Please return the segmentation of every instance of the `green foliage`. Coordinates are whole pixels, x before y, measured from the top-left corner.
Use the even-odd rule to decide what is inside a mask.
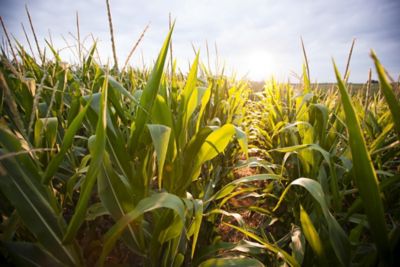
[[[1,214],[0,241],[1,251],[6,259],[15,264],[65,266],[108,265],[118,249],[136,258],[134,264],[149,266],[305,266],[391,265],[399,242],[400,203],[398,197],[400,187],[399,150],[399,102],[396,90],[376,56],[372,53],[380,82],[378,90],[367,95],[364,90],[344,82],[335,68],[337,83],[330,88],[310,83],[306,64],[300,84],[280,84],[273,80],[266,83],[263,91],[253,92],[246,81],[238,81],[207,69],[198,51],[186,76],[178,72],[174,63],[170,71],[165,71],[173,29],[172,25],[152,69],[126,69],[123,73],[99,65],[95,59],[97,44],[93,43],[81,65],[69,66],[63,62],[56,49],[47,43],[54,59],[39,63],[17,43],[19,62],[10,62],[5,54],[1,54],[0,99],[0,210]]]

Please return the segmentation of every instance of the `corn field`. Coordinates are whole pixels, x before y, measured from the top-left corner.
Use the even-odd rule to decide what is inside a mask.
[[[70,65],[62,60],[56,48],[47,42],[48,59],[41,53],[36,57],[16,41],[10,47],[13,53],[6,53],[6,47],[2,47],[0,70],[0,213],[0,249],[3,262],[13,266],[323,266],[392,266],[399,264],[400,242],[400,114],[399,87],[386,73],[374,52],[370,54],[379,80],[379,88],[372,93],[370,83],[361,90],[350,90],[347,69],[343,76],[333,63],[332,73],[338,82],[330,88],[321,88],[310,82],[306,61],[301,84],[279,83],[273,80],[267,82],[262,91],[254,92],[247,81],[212,72],[197,53],[186,76],[168,58],[173,29],[172,25],[152,69],[127,67],[122,70],[99,64],[95,59],[96,43],[84,55],[80,64]]]

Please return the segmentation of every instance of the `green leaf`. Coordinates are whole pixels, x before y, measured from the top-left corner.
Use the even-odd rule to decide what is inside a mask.
[[[157,124],[161,124],[167,126],[171,128],[173,127],[173,122],[171,110],[168,105],[165,99],[165,98],[160,95],[157,95],[155,102],[153,106],[152,117],[152,123]]]
[[[198,168],[205,162],[212,159],[224,151],[226,147],[235,133],[235,127],[231,124],[227,124],[209,134],[196,156],[196,162],[195,169]]]
[[[46,43],[52,52],[55,58],[57,63],[61,63],[62,60],[61,59],[58,53],[57,52],[50,43],[46,40],[45,41]]]
[[[237,257],[226,257],[224,258],[215,258],[209,259],[201,263],[200,263],[199,267],[225,267],[234,266],[253,267],[264,267],[264,264],[259,261],[258,260],[253,258]]]
[[[211,82],[209,86],[208,86],[201,99],[201,105],[200,110],[198,116],[196,127],[196,132],[198,132],[199,131],[202,118],[207,105],[210,99],[212,86],[212,84]]]
[[[192,65],[186,81],[186,83],[181,96],[182,97],[181,102],[180,108],[180,112],[183,116],[182,120],[182,124],[180,126],[179,132],[181,140],[181,144],[182,146],[185,139],[185,134],[187,134],[187,129],[190,118],[197,106],[198,98],[198,90],[196,90],[197,76],[199,56],[198,52],[194,61]]]
[[[86,60],[83,65],[83,76],[86,76],[86,74],[91,66],[92,65],[94,52],[96,51],[97,47],[97,42],[94,42],[94,43],[91,49],[90,50],[89,54]]]
[[[195,252],[195,251],[200,230],[203,217],[203,201],[201,200],[196,199],[194,200],[193,201],[195,213],[194,211],[195,216],[192,224],[193,234],[192,248],[191,252],[191,256],[192,260]]]
[[[184,123],[184,128],[187,132],[186,128],[188,127],[190,120],[191,117],[194,111],[196,110],[198,102],[199,94],[199,88],[195,88],[192,92],[191,94],[185,110]]]
[[[310,77],[308,77],[308,68],[307,66],[308,62],[305,62],[303,65],[303,89],[304,94],[306,94],[310,92],[311,90]]]
[[[108,80],[110,88],[111,88],[117,91],[137,104],[139,104],[139,103],[135,97],[125,88],[112,76],[108,76]]]
[[[164,225],[168,225],[169,226],[159,232],[157,240],[159,244],[163,244],[168,241],[172,240],[178,237],[182,234],[182,230],[184,226],[183,223],[182,219],[175,213],[174,212],[172,219],[167,221],[163,219],[167,217],[161,217],[161,221],[156,224]]]
[[[48,148],[52,148],[54,145],[56,141],[57,133],[58,122],[57,117],[50,117],[48,118],[42,118],[37,120],[35,124],[34,135],[34,139],[35,147],[41,147],[42,145],[42,140],[44,136],[46,140]]]
[[[169,146],[167,156],[167,160],[171,162],[175,157],[177,152],[175,138],[175,133],[174,129],[173,116],[171,110],[166,101],[165,98],[160,95],[157,95],[154,105],[153,104],[152,117],[151,122],[154,124],[161,124],[167,126],[171,128],[171,132],[169,140]]]
[[[168,149],[169,141],[171,132],[171,128],[168,127],[163,125],[157,124],[148,124],[147,127],[149,128],[150,134],[152,138],[154,147],[156,152],[158,168],[158,184],[160,190],[162,186],[162,180],[164,165]]]
[[[207,213],[207,215],[216,214],[220,214],[224,216],[225,217],[231,217],[237,222],[240,227],[244,227],[245,226],[245,222],[241,214],[233,212],[229,212],[221,209],[214,209]]]
[[[373,50],[372,52],[371,50],[371,57],[373,58],[378,75],[380,83],[380,88],[384,95],[386,101],[392,114],[392,118],[394,122],[398,138],[400,141],[400,104],[395,95],[391,84],[389,83],[384,69]]]
[[[170,41],[174,26],[172,26],[164,43],[161,49],[153,70],[144,90],[141,95],[140,102],[140,107],[137,112],[135,120],[135,128],[132,133],[130,137],[129,144],[130,151],[134,154],[141,140],[143,133],[145,125],[147,121],[158,92],[162,76],[167,53]]]
[[[2,233],[1,240],[5,242],[13,240],[15,234],[18,228],[21,221],[19,216],[16,210],[14,210],[8,217],[6,221],[3,221],[2,228]]]
[[[314,226],[310,218],[307,213],[300,204],[300,220],[302,228],[304,235],[306,238],[311,247],[318,257],[322,260],[323,258],[323,247],[317,231]]]
[[[320,145],[316,144],[300,144],[302,145],[297,145],[288,147],[280,148],[271,150],[271,151],[275,151],[284,152],[288,153],[296,151],[301,151],[305,149],[312,150],[319,152],[329,166],[331,174],[331,178],[330,181],[332,197],[333,206],[337,211],[340,207],[341,199],[341,197],[339,193],[338,183],[336,175],[336,171],[334,167],[333,161],[332,161],[330,153],[323,149]],[[300,159],[302,159],[302,155],[299,155]]]
[[[329,112],[328,107],[322,104],[311,104],[310,106],[314,112],[316,119],[315,117],[314,129],[316,134],[318,135],[321,146],[323,146],[325,142],[326,134],[326,129],[329,119]]]
[[[17,163],[21,166],[23,170],[30,174],[30,178],[36,182],[41,180],[41,176],[39,174],[41,171],[40,167],[34,163],[33,159],[30,157],[28,153],[23,153],[19,154],[17,153],[24,152],[28,152],[22,148],[26,146],[21,139],[16,136],[8,129],[0,127],[0,143],[3,147],[5,152],[16,153],[13,157],[15,157]],[[50,202],[52,201],[53,195],[49,193],[48,188],[42,187],[38,187],[40,194]],[[0,152],[4,152],[1,149]]]
[[[254,182],[257,181],[276,180],[280,180],[285,179],[281,176],[270,174],[257,174],[259,175],[254,175],[245,177],[238,179],[236,179],[222,187],[218,192],[214,194],[215,195],[206,201],[208,202],[215,199],[219,199],[223,198],[228,195],[240,185],[244,183]]]
[[[334,62],[334,67],[342,102],[346,117],[346,123],[349,135],[349,141],[353,162],[354,175],[353,176],[361,197],[366,215],[367,215],[371,230],[372,235],[377,246],[381,261],[384,262],[391,262],[391,257],[387,227],[386,227],[384,210],[379,188],[379,184],[372,161],[369,154],[356,113],[352,104],[351,99],[341,78],[341,76]]]
[[[108,153],[104,153],[103,163],[98,180],[98,191],[101,201],[103,205],[114,218],[118,219],[124,216],[127,211],[133,209],[135,204],[132,189],[127,179],[117,173],[113,167],[109,157]]]
[[[134,208],[135,203],[133,191],[129,182],[126,177],[118,174],[113,167],[109,157],[107,153],[105,153],[102,166],[98,180],[98,191],[101,202],[105,208],[112,216],[116,220],[118,220],[127,214],[128,212]],[[132,225],[128,225],[124,235],[124,239],[131,248],[136,250],[140,243],[136,235],[134,227]]]
[[[198,166],[197,158],[192,155],[197,155],[200,149],[209,135],[212,133],[212,128],[208,127],[203,128],[193,136],[189,142],[185,147],[183,154],[182,161],[179,161],[179,156],[175,162],[176,166],[180,168],[182,165],[183,170],[181,175],[177,177],[176,181],[172,184],[173,190],[171,191],[179,195],[183,195],[185,191],[187,186],[192,182],[192,178],[199,173],[200,166]]]
[[[110,214],[101,202],[97,202],[99,203],[92,204],[87,210],[86,218],[84,218],[88,221],[92,221],[101,216],[108,215]]]
[[[239,127],[235,126],[236,136],[237,139],[240,147],[243,153],[245,154],[246,158],[248,158],[248,142],[246,133],[241,129]]]
[[[98,118],[101,114],[100,106],[101,108],[102,95],[99,91],[98,93],[95,93],[89,96],[84,96],[83,99],[84,101],[88,101],[88,99],[92,98],[92,101],[90,107],[90,111],[91,109]],[[110,112],[106,112],[106,128],[111,131],[111,133],[115,136],[117,136],[117,131],[114,126],[112,118],[110,114]],[[97,125],[93,125],[93,127],[97,127]]]
[[[92,192],[92,189],[96,181],[98,172],[101,166],[105,149],[106,143],[106,129],[107,125],[106,120],[107,116],[107,92],[108,84],[107,77],[104,81],[102,89],[100,105],[100,113],[99,113],[93,150],[91,152],[91,160],[88,171],[82,186],[81,187],[81,191],[78,202],[75,208],[75,211],[69,224],[63,241],[67,243],[71,242],[76,234],[80,226],[83,222],[85,218],[87,206]]]
[[[183,105],[182,107],[184,112],[188,108],[188,104],[190,100],[190,98],[196,87],[197,79],[198,64],[199,58],[199,53],[196,53],[196,56],[194,61],[192,65],[186,81],[186,83],[182,93],[182,98]],[[197,103],[197,98],[196,101]]]
[[[320,205],[326,221],[328,225],[328,229],[331,243],[336,255],[343,266],[347,266],[350,261],[350,244],[345,233],[336,220],[330,212],[327,204],[325,200],[325,196],[321,186],[317,181],[307,178],[298,178],[289,184],[282,194],[274,210],[275,211],[283,200],[286,195],[288,191],[293,185],[297,185],[302,187],[306,189],[318,203]]]
[[[276,151],[285,153],[290,152],[301,150],[307,148],[308,148],[312,145],[308,144],[300,144],[302,145],[297,145],[286,147],[281,148],[277,148],[270,151]]]
[[[223,223],[230,227],[237,230],[242,233],[251,238],[255,240],[261,244],[268,250],[275,253],[277,255],[287,262],[290,266],[295,267],[300,267],[300,264],[290,255],[284,250],[277,246],[277,245],[269,243],[268,241],[265,241],[256,235],[251,232],[244,229],[240,227],[226,223]]]
[[[53,256],[39,246],[35,244],[26,242],[17,242],[3,242],[1,243],[7,250],[9,252],[14,264],[18,266],[49,266],[60,267],[65,266],[65,263],[61,263],[58,259]]]
[[[186,179],[185,186],[189,184],[193,181],[197,179],[200,173],[201,166],[207,161],[212,159],[224,151],[226,147],[235,133],[235,127],[231,124],[227,124],[217,129],[212,132],[204,139],[205,136],[199,135],[200,138],[194,139],[194,144],[201,145],[200,149],[197,151],[191,149],[193,153],[188,154],[190,158],[195,154],[194,158],[193,163],[188,165],[189,171],[189,175],[186,173],[184,173],[184,179]],[[188,147],[192,147],[190,143]]]
[[[387,190],[393,186],[395,186],[396,183],[400,182],[400,175],[395,175],[395,176],[388,178],[387,178],[380,183],[379,186],[381,191],[383,192]],[[362,205],[363,205],[362,201],[360,197],[359,197],[355,199],[355,200],[352,204],[347,210],[346,219],[348,218],[356,212],[362,209]]]
[[[76,133],[82,127],[82,122],[91,103],[92,99],[91,97],[88,102],[81,112],[75,117],[71,124],[66,131],[62,141],[60,150],[58,154],[54,157],[53,157],[49,163],[43,176],[42,182],[47,185],[54,174],[55,174],[58,168],[65,156],[68,150],[71,146]]]
[[[379,152],[383,145],[390,135],[390,134],[394,127],[394,124],[392,123],[388,123],[384,128],[382,131],[369,146],[369,151],[370,155],[372,155],[377,152]]]
[[[62,244],[62,239],[64,232],[64,227],[60,227],[65,224],[59,217],[50,205],[50,201],[44,197],[43,192],[46,190],[39,180],[31,179],[32,173],[26,173],[20,163],[13,158],[5,158],[0,165],[1,172],[0,181],[0,189],[17,210],[22,220],[31,233],[35,235],[40,244],[52,254],[56,258],[70,265],[80,265],[80,259],[79,254],[73,245],[66,245]]]
[[[258,243],[253,242],[246,240],[241,240],[237,243],[221,242],[221,241],[211,244],[201,249],[198,254],[193,263],[193,266],[198,266],[197,262],[202,262],[203,260],[211,257],[223,251],[234,251],[248,253],[252,255],[264,254],[264,246]]]
[[[114,246],[121,234],[128,225],[136,219],[145,213],[156,209],[163,208],[167,208],[173,210],[180,218],[183,222],[185,219],[185,207],[181,199],[173,194],[165,193],[156,193],[140,201],[136,207],[131,211],[119,220],[104,236],[104,244],[102,252],[100,258],[99,262],[102,267],[106,256],[107,256]]]

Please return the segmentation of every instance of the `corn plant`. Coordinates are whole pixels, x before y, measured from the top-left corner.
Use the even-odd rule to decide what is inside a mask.
[[[93,57],[97,47],[94,43],[82,65],[75,69],[63,62],[55,48],[47,43],[54,56],[53,61],[47,61],[41,66],[18,44],[21,62],[16,63],[23,70],[19,73],[3,53],[1,66],[2,98],[2,117],[4,121],[1,128],[2,168],[2,191],[10,208],[4,213],[7,218],[4,245],[18,263],[30,261],[39,264],[50,263],[56,265],[85,265],[85,248],[81,249],[77,241],[80,229],[88,222],[99,216],[111,216],[116,223],[104,236],[104,244],[98,263],[102,265],[119,238],[149,266],[170,265],[178,266],[193,259],[203,215],[203,200],[213,193],[217,177],[202,169],[206,163],[210,170],[221,168],[216,163],[232,161],[237,146],[246,151],[246,137],[237,125],[236,119],[241,113],[237,111],[242,105],[238,97],[244,86],[232,87],[231,92],[236,94],[236,101],[231,107],[210,115],[208,110],[220,107],[219,103],[210,104],[211,95],[216,95],[214,85],[221,82],[210,83],[198,81],[199,53],[195,58],[188,76],[183,80],[177,76],[172,77],[173,85],[168,84],[169,77],[163,72],[173,28],[171,28],[152,71],[137,72],[132,69],[120,74],[97,65]],[[30,233],[21,239],[32,243],[11,243],[15,231],[22,227]],[[241,146],[232,143],[229,154],[222,155],[235,136]],[[224,122],[217,125],[210,124],[213,118]],[[218,156],[214,164],[209,161]],[[225,173],[232,169],[227,167]]]
[[[108,265],[114,263],[119,249],[131,258],[117,262],[149,266],[347,266],[395,265],[399,246],[399,167],[400,106],[397,93],[398,86],[392,82],[375,54],[371,53],[380,82],[379,88],[372,90],[370,84],[361,89],[348,83],[348,69],[343,78],[334,66],[337,83],[328,87],[311,83],[307,63],[303,67],[303,75],[300,84],[279,83],[274,80],[268,81],[262,91],[252,92],[250,83],[210,71],[202,61],[200,51],[196,53],[187,75],[178,71],[170,53],[170,71],[165,71],[174,26],[173,22],[152,68],[137,69],[126,66],[119,72],[116,52],[113,48],[115,67],[103,66],[96,61],[97,46],[95,42],[87,49],[78,44],[79,63],[75,65],[63,62],[57,49],[46,41],[48,56],[38,45],[39,60],[16,40],[2,48],[0,68],[0,201],[1,223],[0,248],[4,259],[17,265],[54,266]],[[242,169],[254,172],[250,175],[236,175]]]
[[[274,194],[264,194],[275,206],[256,212],[263,212],[266,223],[271,221],[271,216],[288,219],[286,227],[276,223],[276,229],[287,228],[287,235],[274,235],[259,229],[231,226],[261,244],[278,244],[292,252],[293,259],[287,256],[282,257],[291,265],[303,264],[307,265],[348,265],[352,264],[371,265],[378,263],[384,267],[393,264],[393,256],[397,241],[396,233],[398,228],[397,223],[387,220],[387,216],[397,218],[396,204],[387,201],[387,197],[394,201],[390,185],[397,189],[399,175],[397,166],[399,149],[395,125],[396,121],[395,111],[399,103],[382,67],[375,54],[372,54],[381,83],[380,87],[384,97],[375,95],[369,97],[368,104],[371,108],[365,112],[363,92],[355,91],[352,98],[335,66],[341,102],[336,93],[319,89],[317,85],[304,84],[299,92],[295,93],[292,84],[278,85],[273,81],[265,86],[265,91],[256,95],[256,100],[249,107],[246,124],[250,132],[250,150],[254,148],[255,161],[261,165],[263,174],[280,176],[278,188],[283,188]],[[291,217],[283,216],[282,204],[285,203],[285,211],[290,211]]]

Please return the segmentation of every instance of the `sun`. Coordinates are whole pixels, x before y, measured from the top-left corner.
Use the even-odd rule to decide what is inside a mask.
[[[250,51],[246,53],[240,55],[234,65],[237,67],[237,71],[241,76],[245,76],[249,79],[258,81],[268,79],[276,75],[276,58],[273,54],[266,51],[260,51],[254,50],[256,51]]]

